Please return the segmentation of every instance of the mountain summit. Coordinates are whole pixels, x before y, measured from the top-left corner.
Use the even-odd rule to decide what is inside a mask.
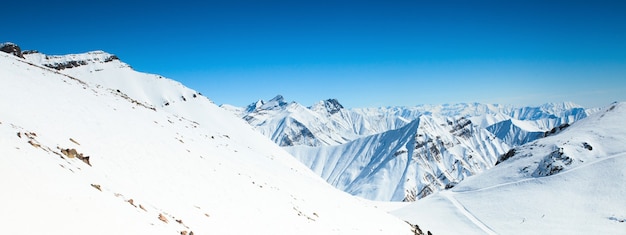
[[[314,111],[321,111],[325,110],[330,115],[334,114],[338,112],[342,109],[344,108],[339,102],[337,99],[329,99],[318,102],[317,104],[316,104],[308,108]]]

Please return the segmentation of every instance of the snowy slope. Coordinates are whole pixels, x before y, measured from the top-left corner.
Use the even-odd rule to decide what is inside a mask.
[[[535,122],[529,121],[523,121],[515,119],[507,119],[509,120],[502,121],[486,127],[487,130],[492,133],[498,138],[506,143],[510,146],[518,146],[537,139],[543,137],[548,130],[539,129]]]
[[[4,180],[0,181],[0,208],[1,234],[184,234],[192,231],[197,234],[406,234],[411,232],[407,224],[385,213],[363,206],[361,202],[329,185],[275,144],[198,93],[166,78],[137,72],[105,51],[65,56],[48,56],[38,53],[25,54],[26,60],[0,52],[0,82],[4,88],[0,95],[0,174]],[[70,68],[59,64],[79,65]]]
[[[487,131],[473,125],[469,119],[463,118],[456,119],[437,116],[423,115],[411,123],[399,129],[358,139],[342,145],[318,147],[298,146],[284,148],[330,183],[338,188],[355,195],[372,200],[411,201],[422,198],[432,193],[452,186],[469,176],[483,171],[494,165],[498,157],[508,150],[509,146],[500,141]]]
[[[427,228],[437,234],[621,234],[626,234],[626,204],[623,199],[626,194],[626,128],[626,103],[615,103],[596,113],[551,136],[520,146],[501,158],[497,166],[481,174],[469,178],[450,190],[438,193],[394,212],[398,216],[413,222],[419,221],[421,226]]]

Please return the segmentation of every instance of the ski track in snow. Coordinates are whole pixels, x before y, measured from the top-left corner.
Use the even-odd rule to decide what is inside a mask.
[[[494,234],[492,235],[498,234],[490,228],[490,227],[485,224],[479,219],[476,217],[468,210],[452,195],[454,193],[447,191],[445,191],[440,194],[442,195],[449,201],[468,219],[475,225],[487,234]]]
[[[540,180],[569,174],[578,170],[586,168],[592,166],[601,162],[616,158],[622,157],[626,157],[626,152],[620,152],[622,153],[617,153],[607,157],[602,158],[584,165],[573,168],[566,171],[561,172],[557,174],[547,176],[528,178],[519,180],[511,182],[503,183],[481,188],[476,189],[472,189],[457,191],[452,190],[450,191],[444,191],[456,194],[467,194],[469,193],[485,191],[511,185],[519,184],[531,181],[540,181]]]
[[[440,194],[449,201],[468,219],[475,225],[487,234],[497,234],[497,233],[475,216],[466,208],[463,206],[464,205],[453,196],[456,194],[464,194],[477,192],[489,190],[498,188],[510,185],[514,185],[531,181],[539,181],[545,178],[560,177],[597,164],[606,161],[613,159],[622,157],[626,157],[626,152],[614,154],[608,157],[602,158],[579,167],[574,168],[564,172],[558,174],[536,178],[525,179],[507,183],[499,184],[483,188],[470,190],[458,191],[442,191]]]

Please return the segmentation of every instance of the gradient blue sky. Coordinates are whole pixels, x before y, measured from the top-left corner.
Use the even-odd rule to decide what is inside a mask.
[[[36,49],[47,54],[63,54],[102,50],[115,54],[139,71],[160,74],[178,81],[202,93],[216,102],[244,106],[258,99],[269,99],[280,93],[287,99],[310,105],[321,99],[336,98],[346,107],[363,107],[470,102],[533,105],[549,102],[572,101],[588,107],[603,106],[613,101],[626,101],[626,1],[540,1],[534,0],[452,1],[193,1],[43,1],[20,0],[2,3],[0,40],[15,42],[25,49]]]

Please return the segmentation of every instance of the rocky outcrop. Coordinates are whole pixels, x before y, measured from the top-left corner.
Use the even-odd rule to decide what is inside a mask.
[[[18,45],[10,42],[5,42],[7,43],[1,43],[0,46],[0,51],[17,56],[17,57],[24,58],[24,57],[20,48]]]
[[[59,63],[54,63],[44,64],[44,66],[57,70],[62,70],[81,66],[86,65],[88,65],[91,60],[85,61],[87,60],[74,60],[70,61],[66,61]],[[104,58],[103,62],[106,63],[117,60],[119,60],[118,56],[112,55],[111,56]]]
[[[327,111],[331,114],[337,113],[338,112],[342,109],[344,108],[338,101],[337,99],[328,99],[324,101],[324,105]]]
[[[89,64],[85,61],[66,61],[68,62],[60,63],[48,64],[44,64],[44,66],[57,70],[62,70],[64,69],[77,67]]]
[[[78,153],[76,149],[61,149],[61,153],[67,157],[70,158],[76,158],[82,161],[86,164],[90,166],[92,166],[89,160],[90,158],[89,156],[85,156],[81,153]]]

